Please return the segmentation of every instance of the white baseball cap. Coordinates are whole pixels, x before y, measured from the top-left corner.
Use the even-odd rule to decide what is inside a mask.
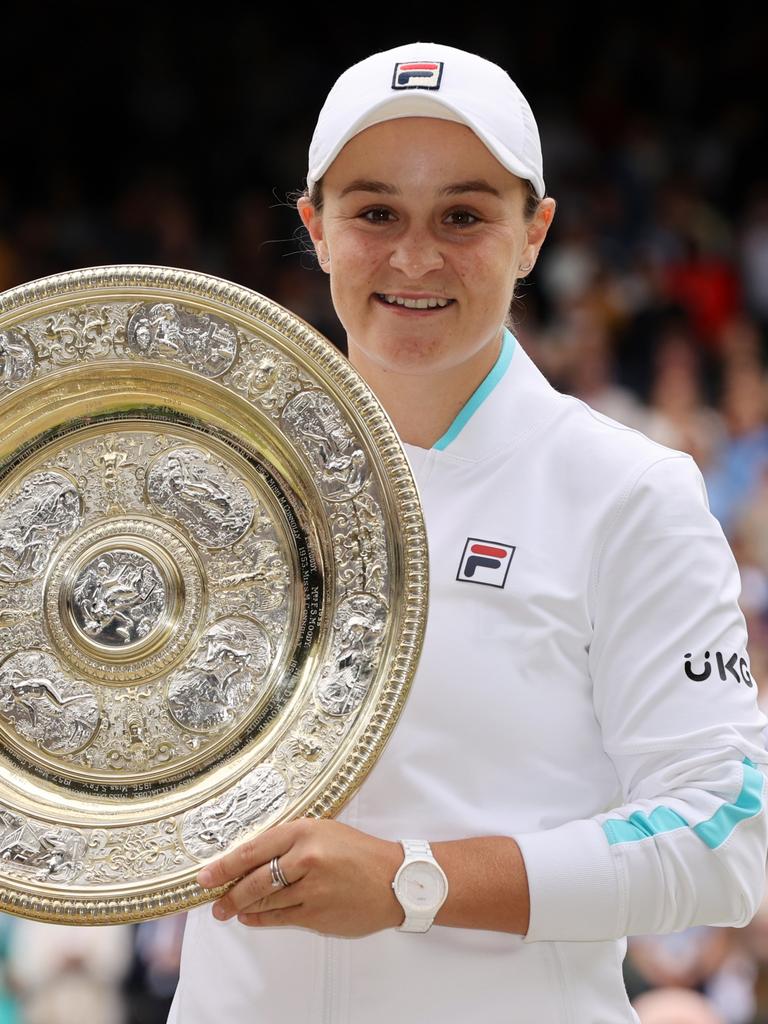
[[[321,110],[310,146],[307,182],[310,189],[321,178],[345,144],[358,133],[375,124],[400,117],[423,116],[456,121],[470,127],[500,162],[512,173],[531,182],[540,199],[545,195],[540,137],[530,106],[517,86],[501,67],[479,56],[447,45],[417,42],[399,46],[372,55],[347,69],[333,85]]]

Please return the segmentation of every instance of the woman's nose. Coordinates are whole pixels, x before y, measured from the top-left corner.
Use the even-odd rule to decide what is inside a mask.
[[[444,266],[444,258],[439,246],[438,242],[429,230],[411,227],[401,233],[396,241],[390,259],[390,265],[410,278],[417,279],[422,277],[433,270],[440,269]]]

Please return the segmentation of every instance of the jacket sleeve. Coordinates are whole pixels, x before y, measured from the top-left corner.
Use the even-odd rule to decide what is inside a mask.
[[[765,718],[758,708],[748,659],[746,624],[738,604],[741,576],[719,523],[710,512],[703,477],[691,456],[673,452],[645,468],[618,502],[605,536],[594,555],[589,592],[593,633],[589,651],[595,713],[602,732],[604,748],[616,769],[623,803],[589,819],[571,821],[553,829],[515,836],[525,860],[532,912],[525,941],[554,940],[600,941],[636,934],[675,932],[697,924],[745,926],[755,914],[763,894],[768,833],[765,799],[768,760],[764,740]]]

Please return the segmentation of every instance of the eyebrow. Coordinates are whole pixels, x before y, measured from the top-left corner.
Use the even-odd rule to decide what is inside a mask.
[[[446,185],[438,191],[439,196],[449,196],[458,195],[470,192],[479,192],[488,194],[501,199],[502,195],[498,190],[483,179],[474,179]],[[381,181],[370,179],[355,179],[343,188],[338,197],[342,198],[352,192],[360,191],[390,195],[399,195],[400,191],[397,187]]]

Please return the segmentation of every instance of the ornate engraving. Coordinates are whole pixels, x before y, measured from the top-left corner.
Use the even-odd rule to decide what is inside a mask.
[[[262,408],[274,416],[278,415],[289,398],[313,382],[305,375],[300,373],[296,365],[279,354],[272,346],[252,340],[247,347],[247,360],[243,360],[231,373],[231,382],[234,388],[243,393],[250,401],[257,401]]]
[[[180,845],[175,818],[165,820],[138,827],[108,830],[104,829],[94,830],[90,835],[87,846],[88,858],[87,868],[83,880],[97,883],[135,881],[154,878],[178,869],[191,861]]]
[[[190,642],[205,614],[202,568],[188,542],[166,526],[138,515],[102,520],[84,527],[53,561],[44,583],[43,607],[50,641],[63,661],[90,678],[115,683],[129,683],[151,676],[172,665]],[[147,649],[144,638],[151,644],[155,629],[166,629],[165,641]],[[127,566],[120,575],[113,557],[117,551]],[[158,587],[150,589],[156,576],[162,580],[162,605]],[[89,643],[88,639],[100,639],[101,649]],[[165,623],[166,611],[171,623]]]
[[[386,618],[386,606],[382,600],[370,594],[354,594],[339,604],[334,617],[333,665],[326,666],[319,678],[316,691],[317,699],[324,711],[331,715],[346,715],[358,707],[367,694],[377,666]]]
[[[67,366],[110,355],[116,331],[122,320],[119,313],[108,305],[67,308],[28,324],[28,329],[34,339],[38,360],[43,364],[51,364],[51,368]]]
[[[233,327],[216,316],[188,311],[170,303],[158,303],[150,305],[143,305],[130,317],[127,327],[127,339],[129,348],[134,354],[147,359],[173,359],[185,364],[207,377],[216,377],[226,372],[233,364],[237,351],[237,334]]]
[[[364,491],[349,502],[335,504],[330,508],[329,521],[332,532],[338,575],[349,591],[361,591],[384,594],[389,581],[384,518],[379,504],[372,494],[369,480]]]
[[[54,881],[64,883],[70,883],[78,878],[82,871],[86,846],[84,836],[72,829],[49,825],[22,817],[0,804],[0,859],[3,863],[3,871],[9,875],[44,882]]]
[[[233,612],[239,608],[244,607],[260,613],[284,607],[292,580],[289,567],[276,541],[270,537],[249,536],[240,546],[236,554],[230,549],[211,559],[210,568],[210,578],[215,587],[219,604],[226,612]],[[268,527],[270,533],[274,532],[269,522]]]
[[[343,418],[338,407],[331,397],[323,392],[314,390],[302,392],[289,401],[283,410],[282,421],[308,457],[317,474],[321,492],[325,498],[332,501],[347,500],[361,489],[367,477],[367,460],[359,441]]]
[[[12,655],[0,665],[0,719],[10,725],[19,736],[53,753],[70,753],[81,748],[91,741],[99,725],[99,702],[90,685],[68,680],[51,655],[40,651],[29,651]]]
[[[46,566],[51,552],[60,540],[69,535],[79,526],[81,519],[81,499],[77,488],[69,478],[57,472],[36,472],[24,479],[10,499],[0,504],[0,581],[18,582],[28,580],[40,575]]]
[[[98,555],[86,564],[75,580],[73,590],[74,613],[77,623],[88,636],[110,646],[125,645],[145,637],[157,623],[165,609],[165,589],[159,572],[150,559],[135,551],[118,549]]]
[[[194,447],[173,448],[156,460],[150,469],[147,478],[147,493],[152,504],[165,515],[176,518],[206,547],[224,547],[232,544],[243,535],[251,523],[254,513],[254,501],[244,483],[224,464],[214,462],[210,454]]]
[[[282,775],[269,765],[260,765],[241,779],[227,794],[206,803],[184,815],[181,825],[181,834],[184,845],[191,855],[199,859],[211,856],[235,843],[251,826],[280,810],[287,800],[286,782]]]
[[[197,654],[189,668],[172,676],[168,689],[168,706],[173,717],[181,726],[198,731],[211,731],[229,724],[236,718],[240,718],[264,690],[259,684],[265,679],[271,662],[271,647],[268,634],[261,624],[250,618],[234,617],[213,623],[201,638]]]
[[[19,387],[33,376],[35,365],[34,351],[30,343],[19,333],[12,331],[0,332],[0,390]]]
[[[298,723],[298,727],[276,750],[271,762],[285,777],[288,783],[289,792],[302,792],[316,775],[336,749],[348,727],[348,722],[339,718],[330,718],[316,711],[311,711],[302,715]]]

